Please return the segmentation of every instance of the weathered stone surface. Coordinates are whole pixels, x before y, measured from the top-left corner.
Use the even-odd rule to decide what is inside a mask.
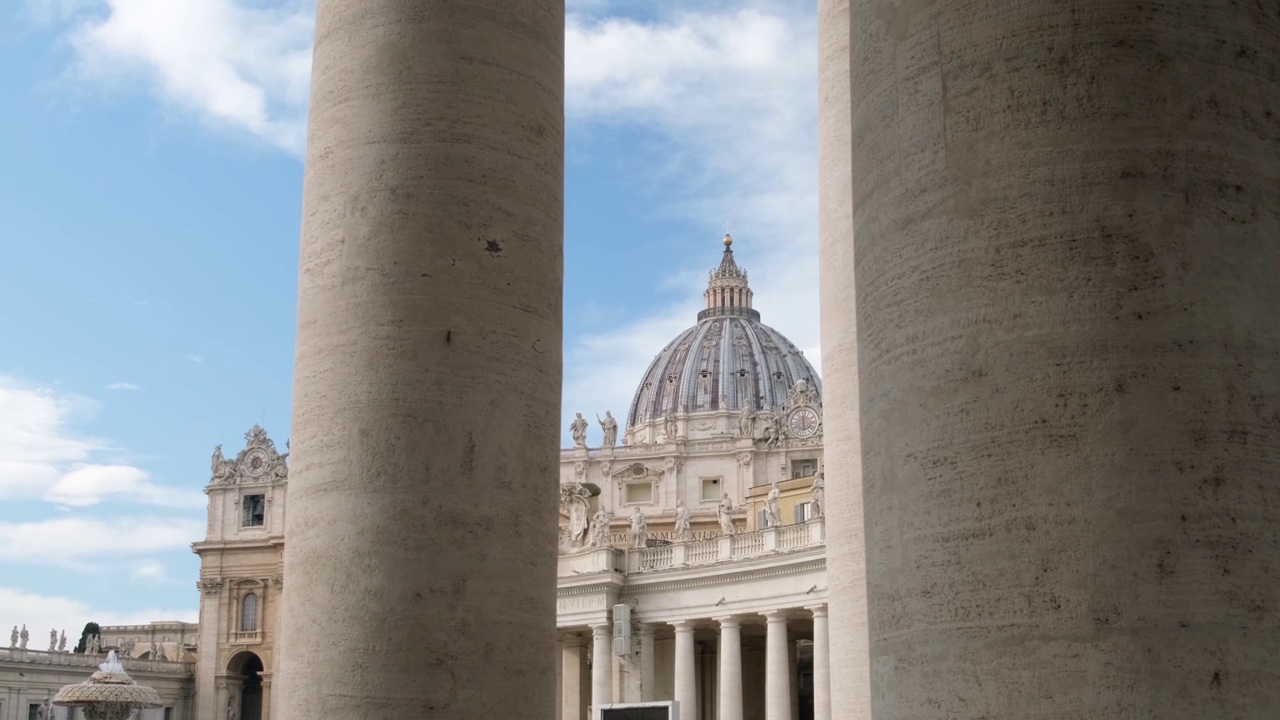
[[[550,717],[554,708],[555,537],[558,410],[560,401],[563,177],[563,0],[321,0],[318,10],[304,198],[287,546],[285,550],[280,717],[288,719]]]
[[[1280,513],[1275,480],[1280,460],[1280,151],[1279,17],[1273,4],[1150,2],[997,3],[855,0],[852,4],[852,172],[873,695],[877,718],[1272,718],[1280,714]],[[829,412],[839,412],[842,358],[825,357]],[[836,657],[850,629],[832,624]],[[832,565],[844,535],[832,528]],[[832,582],[832,617],[844,604]],[[836,461],[828,440],[834,502]]]
[[[827,476],[832,480],[826,490],[829,507],[823,513],[832,519],[828,542],[828,571],[831,625],[829,637],[831,717],[859,720],[871,717],[867,627],[865,546],[863,524],[862,469],[859,411],[857,325],[852,227],[852,176],[850,136],[850,51],[849,0],[822,0],[819,4],[820,35],[819,40],[820,112],[819,116],[820,166],[821,338],[826,395],[825,458]]]

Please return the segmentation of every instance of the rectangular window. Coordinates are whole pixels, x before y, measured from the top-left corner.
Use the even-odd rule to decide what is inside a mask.
[[[628,483],[626,486],[626,500],[627,504],[648,504],[652,502],[652,493],[653,487],[651,482],[644,482],[640,483]]]
[[[265,496],[260,494],[244,496],[242,500],[243,510],[243,527],[262,527],[265,523]]]
[[[816,474],[817,466],[817,459],[802,459],[791,461],[791,479],[810,477]]]
[[[40,704],[29,704],[28,720],[39,720]]]
[[[702,478],[701,499],[704,502],[718,502],[721,498],[721,478],[718,477],[714,478]]]
[[[801,524],[811,519],[811,504],[807,502],[797,504],[794,509],[794,523]]]
[[[756,529],[762,529],[766,528],[767,524],[767,516],[765,510],[762,509],[757,512],[757,518]]]

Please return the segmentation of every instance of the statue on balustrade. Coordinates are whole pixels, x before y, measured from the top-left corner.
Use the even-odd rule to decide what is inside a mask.
[[[591,547],[608,547],[610,544],[609,532],[610,526],[610,516],[608,512],[601,507],[597,511],[593,517],[590,526],[590,536],[589,543]]]
[[[718,517],[721,529],[722,535],[734,535],[736,532],[736,527],[733,522],[732,513],[734,509],[733,503],[728,493],[724,493],[718,508]]]
[[[65,630],[59,633],[59,638],[57,648],[58,652],[65,652],[66,644],[66,639]]]
[[[676,542],[689,542],[692,538],[690,516],[690,512],[682,500],[677,502],[677,506],[675,512],[675,521],[674,526]]]
[[[29,639],[29,633],[24,623],[20,635],[20,640],[19,647],[22,649],[26,649],[28,645]]]
[[[576,418],[570,425],[572,436],[577,447],[586,447],[586,433],[588,426],[588,422],[583,418],[581,413],[576,413]]]
[[[811,486],[812,502],[812,517],[816,518],[824,516],[825,493],[824,470],[820,461],[819,466]]]
[[[57,633],[56,629],[50,630],[50,639],[49,652],[55,652],[57,645]]]
[[[647,519],[638,507],[634,509],[630,519],[630,524],[632,540],[632,546],[638,549],[646,547],[648,538],[647,527]]]
[[[765,511],[766,519],[766,527],[777,527],[782,525],[779,501],[780,493],[776,480],[771,484],[771,489],[766,497]]]
[[[610,411],[606,411],[605,417],[601,420],[597,414],[598,421],[602,428],[603,432],[603,447],[614,447],[617,442],[617,438],[618,426]]]
[[[19,636],[19,631],[17,626],[15,625],[11,633],[10,648],[15,648],[18,646]]]

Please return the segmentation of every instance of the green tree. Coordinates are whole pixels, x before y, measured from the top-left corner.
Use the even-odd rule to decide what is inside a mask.
[[[90,622],[85,625],[78,643],[72,652],[84,654],[87,643],[87,639],[91,636],[101,634],[99,623],[94,622]]]

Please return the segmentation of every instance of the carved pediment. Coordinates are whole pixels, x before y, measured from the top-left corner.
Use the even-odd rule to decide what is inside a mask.
[[[213,455],[211,484],[250,484],[287,481],[288,471],[287,458],[289,453],[279,453],[274,443],[263,428],[255,424],[245,435],[245,446],[233,460],[223,457],[221,445],[216,447]]]

